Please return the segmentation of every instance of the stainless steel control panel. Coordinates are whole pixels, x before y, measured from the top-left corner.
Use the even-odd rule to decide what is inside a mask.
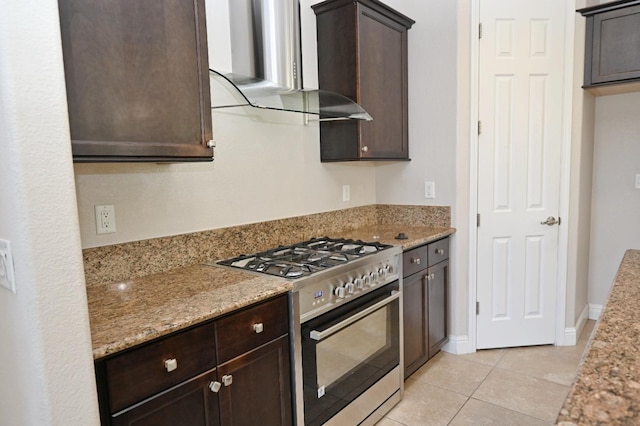
[[[380,252],[349,263],[349,270],[345,272],[343,268],[335,271],[330,270],[311,279],[306,279],[295,291],[299,292],[300,319],[302,323],[332,309],[341,304],[347,303],[356,298],[388,283],[398,280],[402,276],[401,247],[393,247]]]

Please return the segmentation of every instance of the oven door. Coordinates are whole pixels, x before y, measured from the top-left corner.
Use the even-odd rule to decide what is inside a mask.
[[[327,421],[379,380],[400,364],[400,296],[398,280],[374,291],[332,310],[301,325],[302,347],[304,411],[305,425],[319,425]],[[377,408],[372,406],[371,412]]]

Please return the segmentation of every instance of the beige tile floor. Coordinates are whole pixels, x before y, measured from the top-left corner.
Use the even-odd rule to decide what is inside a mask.
[[[465,355],[457,355],[441,352],[406,380],[404,399],[380,421],[376,426],[475,425],[545,425],[553,424],[573,381],[581,356],[595,323],[588,320],[577,344],[569,347],[547,346],[487,350]]]

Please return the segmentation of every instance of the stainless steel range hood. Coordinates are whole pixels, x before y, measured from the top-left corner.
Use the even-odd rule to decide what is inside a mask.
[[[211,0],[206,7],[216,9],[207,11],[208,16],[228,16],[228,33],[222,33],[221,40],[216,40],[216,34],[221,34],[219,26],[214,26],[215,33],[209,32],[210,58],[214,69],[210,70],[212,109],[247,106],[317,115],[322,120],[349,119],[373,120],[360,105],[337,93],[321,90],[303,89],[301,70],[300,11],[299,0]],[[225,52],[215,51],[226,42],[230,48]],[[218,55],[226,56],[223,61],[218,61]],[[217,62],[224,63],[218,69]]]

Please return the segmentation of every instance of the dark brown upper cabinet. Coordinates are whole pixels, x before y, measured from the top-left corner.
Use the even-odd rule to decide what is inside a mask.
[[[612,2],[578,10],[586,19],[584,88],[589,89],[596,94],[609,94],[640,90],[640,0]]]
[[[328,0],[312,6],[317,18],[318,70],[319,88],[336,92],[355,100],[373,117],[373,121],[352,120],[344,121],[322,121],[320,127],[321,161],[388,160],[408,160],[408,110],[407,33],[414,21],[376,0]]]
[[[73,156],[75,162],[146,162],[211,161],[214,153],[208,144],[212,137],[212,129],[204,0],[59,0],[61,31]]]

